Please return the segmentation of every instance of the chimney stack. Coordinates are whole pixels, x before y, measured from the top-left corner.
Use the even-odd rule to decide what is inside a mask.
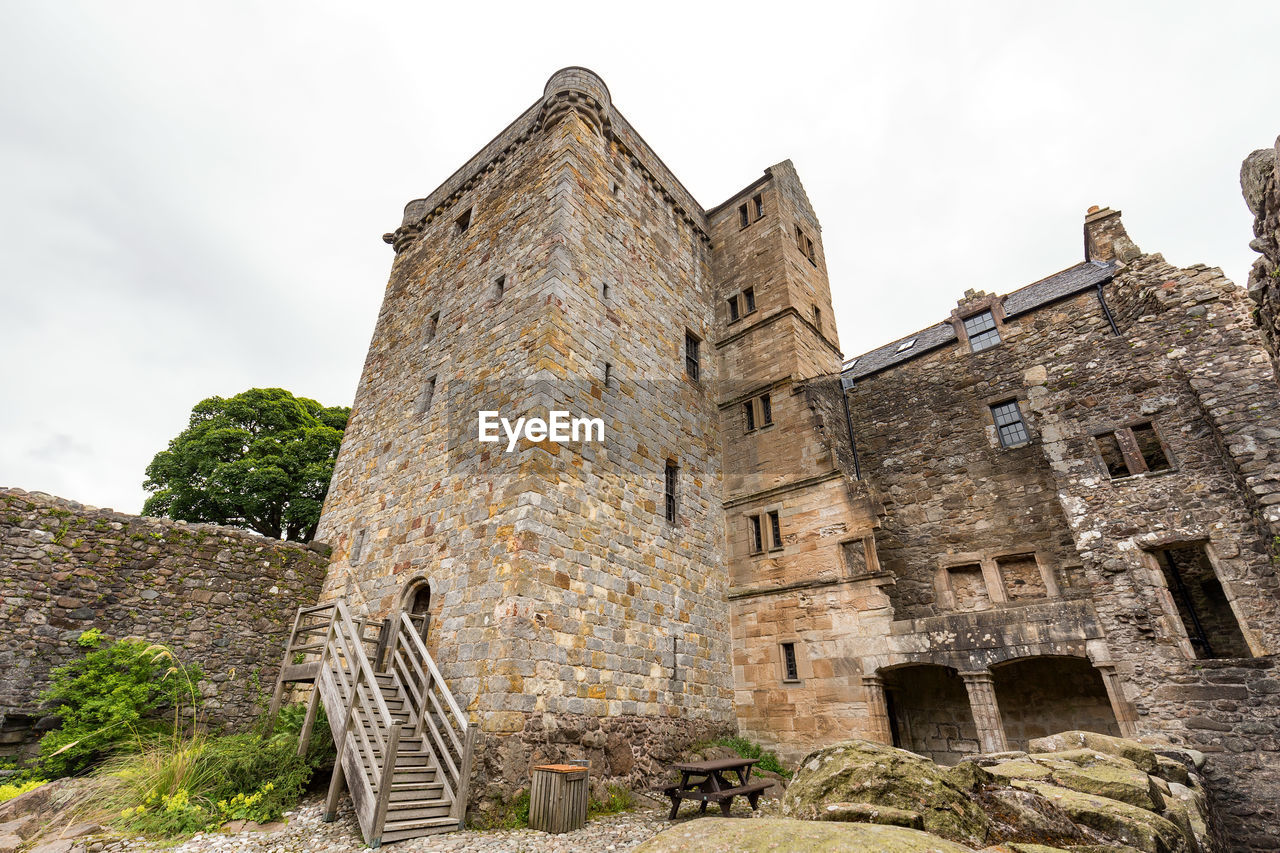
[[[1104,207],[1100,209],[1097,205],[1090,207],[1086,215],[1084,227],[1085,259],[1091,261],[1128,263],[1143,253],[1130,239],[1121,219],[1121,212]]]

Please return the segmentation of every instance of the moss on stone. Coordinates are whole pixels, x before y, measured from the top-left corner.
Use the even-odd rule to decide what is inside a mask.
[[[1191,848],[1190,841],[1179,827],[1167,819],[1144,809],[1114,800],[1031,780],[1017,780],[1014,785],[1040,794],[1069,815],[1073,821],[1103,833],[1144,853],[1180,853]]]

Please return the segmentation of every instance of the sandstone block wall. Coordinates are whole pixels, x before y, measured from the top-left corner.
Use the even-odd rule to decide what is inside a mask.
[[[246,726],[257,714],[260,689],[269,696],[296,608],[316,600],[327,562],[327,548],[317,543],[309,546],[273,540],[237,529],[134,516],[91,507],[43,494],[0,488],[0,688],[0,713],[38,714],[39,694],[50,684],[50,671],[82,654],[75,641],[83,631],[96,627],[111,638],[138,637],[170,647],[181,662],[200,664],[206,678],[200,685],[210,720],[235,727]]]

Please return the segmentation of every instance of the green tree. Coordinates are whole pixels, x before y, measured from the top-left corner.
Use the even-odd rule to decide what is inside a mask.
[[[350,409],[346,407],[326,407],[282,389],[251,389],[230,398],[210,397],[193,407],[188,427],[170,442],[168,449],[157,454],[146,470],[145,488],[153,493],[144,504],[142,513],[195,522],[208,522],[245,527],[275,538],[305,541],[313,539]]]

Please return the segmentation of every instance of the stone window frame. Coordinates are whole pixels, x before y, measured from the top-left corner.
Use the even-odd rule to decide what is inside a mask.
[[[682,347],[684,359],[684,367],[683,376],[695,384],[701,384],[702,365],[701,354],[703,338],[686,326],[684,337],[684,342]]]
[[[1135,480],[1170,474],[1180,469],[1177,460],[1166,438],[1165,430],[1154,417],[1138,417],[1104,428],[1093,430],[1088,434],[1098,471],[1110,482]],[[1167,467],[1154,471],[1150,470],[1132,432],[1133,428],[1150,425],[1165,457]],[[1130,473],[1113,477],[1099,446],[1098,439],[1109,435],[1114,436]]]
[[[1011,598],[1006,580],[999,566],[1000,560],[1015,557],[1033,556],[1046,590],[1046,599],[1031,599],[1027,604],[1062,598],[1062,590],[1055,573],[1041,550],[1033,547],[1016,545],[1003,548],[943,555],[939,557],[934,581],[936,602],[939,610],[947,613],[972,612],[959,610],[956,605],[954,590],[951,583],[951,571],[958,568],[976,565],[981,571],[988,600],[993,607],[1010,605],[1022,606],[1019,601]]]
[[[755,313],[758,309],[755,297],[755,287],[751,286],[735,292],[725,299],[728,310],[728,317],[727,326],[738,322]]]
[[[816,247],[814,241],[810,238],[805,230],[798,223],[794,225],[796,241],[796,245],[802,256],[817,268],[816,251]]]
[[[784,637],[780,636],[775,646],[776,661],[779,683],[784,686],[791,687],[803,686],[807,678],[812,677],[812,670],[805,649],[805,645],[799,636],[792,634]],[[787,678],[785,647],[791,646],[796,675],[796,679]]]
[[[1028,416],[1025,399],[1019,395],[1009,396],[1005,394],[990,397],[984,400],[985,416],[991,435],[993,447],[999,450],[1008,450],[1022,448],[1034,443],[1036,436]],[[1024,441],[1012,444],[1004,444],[1000,434],[1000,429],[995,420],[994,408],[1011,403],[1016,405],[1020,420],[1027,437]]]
[[[452,233],[455,237],[460,236],[466,233],[474,223],[475,204],[468,205],[459,215],[454,218],[452,226]]]
[[[739,205],[737,209],[739,225],[739,230],[742,230],[761,220],[766,215],[763,203],[763,192],[754,194],[749,200]]]
[[[786,549],[782,533],[783,504],[778,503],[760,507],[751,512],[744,513],[746,528],[748,556],[757,557],[779,556]],[[773,523],[773,516],[777,516],[778,526],[778,535],[774,536]],[[755,547],[756,533],[759,529],[761,546],[758,551]]]
[[[870,532],[862,535],[846,537],[837,543],[844,579],[874,575],[881,572],[882,568],[878,555],[874,532]],[[857,567],[850,565],[847,555],[850,547],[856,544],[862,544],[863,562],[862,567]]]
[[[771,389],[753,395],[742,401],[741,405],[743,414],[744,435],[758,434],[772,429],[778,423],[774,417],[775,408]]]
[[[987,312],[991,314],[995,325],[994,330],[999,336],[999,342],[977,351],[979,353],[994,349],[1007,343],[1009,338],[1003,304],[1003,297],[995,294],[983,294],[967,295],[951,313],[949,320],[959,341],[971,354],[975,354],[964,322]]]
[[[677,524],[679,519],[679,490],[680,466],[678,458],[673,456],[665,458],[664,467],[663,514],[667,524],[673,526]]]
[[[1271,654],[1242,612],[1239,603],[1237,584],[1224,569],[1225,564],[1207,533],[1202,535],[1145,537],[1138,544],[1138,555],[1147,574],[1148,585],[1154,589],[1162,611],[1158,620],[1165,636],[1175,641],[1184,658],[1190,661],[1204,660],[1197,657],[1175,601],[1155,552],[1179,547],[1198,546],[1203,548],[1248,648],[1254,657],[1264,657]]]
[[[438,334],[440,317],[440,311],[437,310],[428,316],[427,323],[422,346],[424,350],[433,342]]]

